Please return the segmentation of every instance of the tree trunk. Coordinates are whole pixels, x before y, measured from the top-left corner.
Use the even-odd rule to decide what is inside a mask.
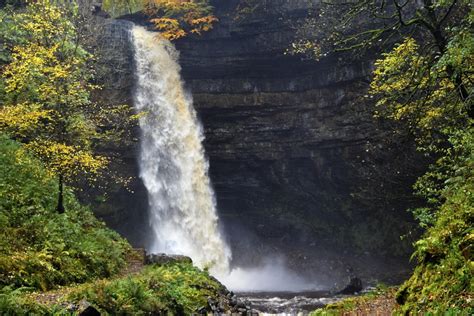
[[[59,183],[58,202],[57,207],[56,209],[59,214],[61,214],[65,212],[65,210],[63,202],[63,177],[61,173],[59,176]]]

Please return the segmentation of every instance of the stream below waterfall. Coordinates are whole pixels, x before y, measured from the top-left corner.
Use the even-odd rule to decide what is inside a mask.
[[[348,296],[334,295],[333,293],[322,291],[309,291],[305,292],[245,292],[237,293],[236,296],[247,305],[260,314],[258,315],[277,315],[281,316],[306,315],[310,312],[329,304],[336,302],[347,297]]]

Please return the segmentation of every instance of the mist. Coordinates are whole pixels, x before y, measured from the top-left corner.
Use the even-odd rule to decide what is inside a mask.
[[[317,284],[306,279],[291,270],[285,265],[285,261],[280,258],[267,258],[261,265],[254,267],[237,267],[232,269],[228,275],[223,276],[219,276],[219,280],[231,290],[235,292],[296,292],[318,290],[319,288]]]

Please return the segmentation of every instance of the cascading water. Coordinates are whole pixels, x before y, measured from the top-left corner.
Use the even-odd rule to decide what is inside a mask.
[[[195,113],[190,95],[185,92],[180,75],[180,67],[177,61],[178,53],[170,42],[164,39],[157,38],[156,33],[149,32],[140,27],[133,27],[132,38],[134,44],[137,80],[134,101],[136,109],[143,114],[140,118],[141,137],[140,174],[148,193],[151,225],[154,233],[149,250],[153,253],[160,252],[189,255],[199,267],[209,267],[214,274],[224,275],[227,271],[231,254],[219,231],[214,197],[208,174],[208,165],[202,145],[203,134]]]

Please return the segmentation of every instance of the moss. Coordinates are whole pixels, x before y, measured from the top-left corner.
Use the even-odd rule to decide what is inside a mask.
[[[397,300],[402,303],[401,312],[434,313],[453,311],[459,314],[474,314],[474,284],[473,279],[474,265],[472,259],[472,245],[474,238],[474,231],[472,223],[474,209],[466,206],[466,199],[472,199],[461,190],[441,207],[437,223],[427,231],[425,237],[416,243],[417,250],[415,254],[420,261],[412,276],[400,289],[397,296]],[[471,188],[470,192],[474,192],[474,187]]]

